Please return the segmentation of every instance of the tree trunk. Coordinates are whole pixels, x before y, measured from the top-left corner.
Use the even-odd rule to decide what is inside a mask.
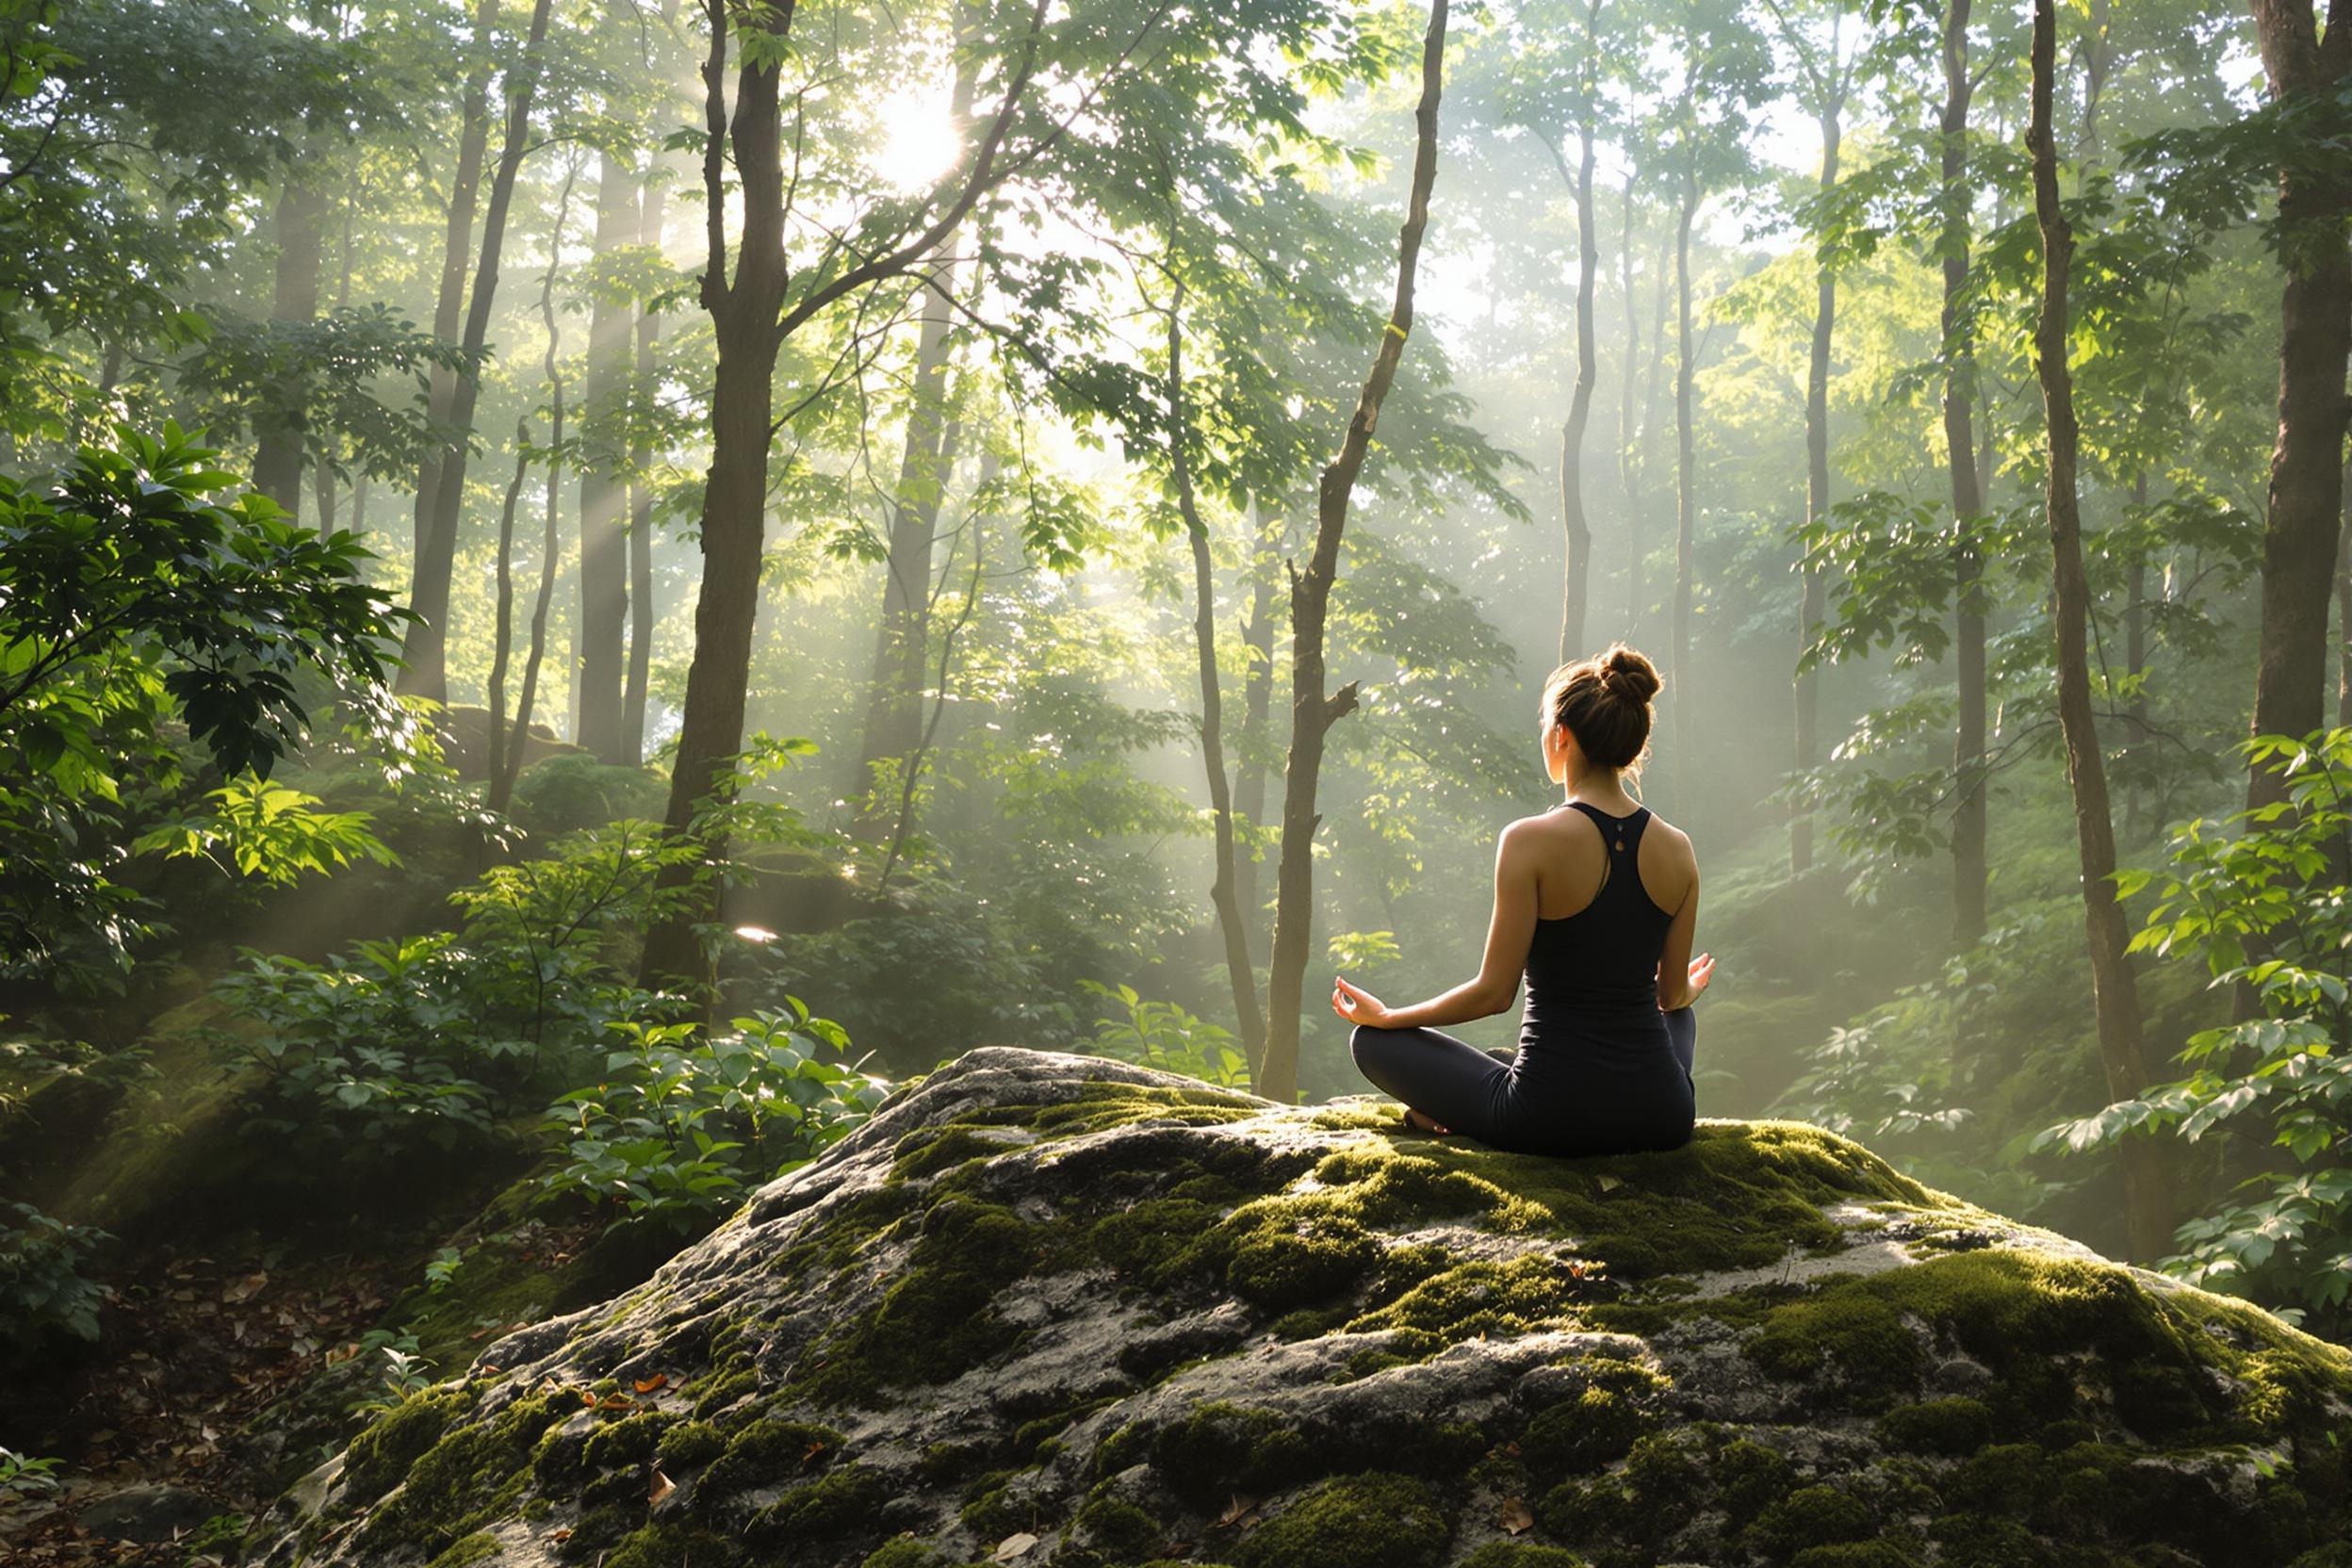
[[[1279,515],[1269,520],[1252,513],[1251,596],[1250,611],[1242,631],[1249,662],[1244,680],[1244,711],[1234,767],[1233,803],[1239,817],[1256,830],[1265,824],[1267,773],[1264,750],[1270,711],[1273,668],[1274,567],[1286,529]],[[1263,913],[1255,855],[1235,858],[1235,897],[1254,938]]]
[[[1670,703],[1674,758],[1672,772],[1683,809],[1687,810],[1690,792],[1684,788],[1689,693],[1687,689],[1693,593],[1695,536],[1695,461],[1692,424],[1692,343],[1689,241],[1699,196],[1694,152],[1686,151],[1676,239],[1675,273],[1678,351],[1675,394],[1677,457],[1676,574],[1671,621]]]
[[[876,771],[887,761],[896,762],[895,774],[908,766],[922,732],[938,520],[952,475],[961,425],[947,416],[955,278],[952,237],[934,257],[934,280],[925,286],[913,373],[913,387],[898,485],[889,503],[890,526],[882,608],[878,618],[866,727],[854,773],[844,786],[849,799],[863,803],[853,819],[857,831],[867,837],[890,832],[901,780]],[[968,76],[960,85],[967,108],[970,95]]]
[[[488,135],[488,90],[493,69],[492,41],[499,0],[479,0],[471,40],[476,60],[466,78],[462,100],[459,148],[453,167],[433,331],[445,344],[457,342],[465,302],[466,262],[470,246]],[[429,446],[421,459],[414,503],[412,560],[422,561],[438,485],[442,449]],[[428,373],[427,414],[432,423],[446,423],[455,389],[456,372],[436,365]]]
[[[2352,491],[2346,493],[2346,514],[2341,530],[2335,577],[2339,644],[2339,671],[2335,724],[2342,727],[2352,727]]]
[[[2052,545],[2060,716],[2075,811],[2099,1049],[2111,1099],[2134,1098],[2147,1086],[2140,1008],[2127,946],[2126,923],[2113,879],[2116,857],[2105,773],[2092,710],[2087,645],[2089,596],[2082,560],[2077,485],[2078,433],[2067,359],[2067,287],[2073,240],[2060,200],[2051,113],[2055,26],[2051,0],[2034,0],[2032,53],[2032,121],[2028,139],[2044,261],[2044,292],[2034,335],[2034,353],[2048,426],[2046,510]],[[2165,1175],[2156,1144],[2146,1135],[2129,1135],[2122,1146],[2130,1246],[2134,1260],[2148,1264],[2170,1250],[2172,1228]]]
[[[1320,817],[1315,806],[1325,731],[1357,706],[1357,687],[1353,681],[1325,694],[1324,625],[1352,490],[1412,326],[1416,267],[1436,169],[1437,125],[1448,0],[1433,0],[1425,39],[1408,216],[1401,228],[1395,302],[1340,450],[1320,476],[1315,540],[1306,573],[1290,566],[1293,639],[1292,734],[1287,760],[1265,1048],[1252,1072],[1258,1094],[1287,1103],[1298,1100],[1300,1003],[1313,920],[1312,843]]]
[[[1817,306],[1811,339],[1806,388],[1807,514],[1810,524],[1823,524],[1831,506],[1827,397],[1836,317],[1836,276],[1826,260],[1817,260]],[[1819,758],[1819,674],[1809,669],[1796,678],[1794,699],[1795,766],[1810,769]],[[1820,116],[1821,145],[1820,188],[1824,194],[1834,189],[1838,179],[1841,135],[1842,88],[1825,101]],[[1802,636],[1808,641],[1826,612],[1826,581],[1819,568],[1808,568],[1802,573],[1801,608]],[[1790,822],[1791,872],[1800,875],[1810,868],[1814,850],[1814,824],[1801,808]],[[1842,77],[1842,63],[1833,57],[1830,68]]]
[[[2261,580],[2258,672],[2251,732],[2302,736],[2323,722],[2328,601],[2344,501],[2347,351],[2352,351],[2352,257],[2343,219],[2352,208],[2352,174],[2339,162],[2329,173],[2281,169],[2278,205],[2283,270],[2278,433],[2272,460]],[[2352,8],[2336,0],[2323,39],[2318,33],[2311,0],[2255,0],[2252,8],[2272,100],[2318,100],[2352,77]],[[2256,807],[2284,801],[2287,782],[2275,768],[2250,768],[2246,804]]]
[[[629,589],[624,472],[629,448],[626,433],[630,374],[631,309],[599,280],[591,310],[585,383],[580,468],[578,633],[581,648],[577,670],[577,743],[607,763],[624,761],[623,684]],[[636,176],[624,160],[608,151],[601,156],[594,244],[599,262],[635,241],[640,229]]]
[[[276,256],[271,320],[294,323],[313,321],[317,316],[322,259],[322,226],[327,196],[298,174],[288,176],[275,209]],[[257,422],[253,486],[274,500],[298,522],[302,509],[302,474],[305,457],[305,432],[297,425],[267,417]]]
[[[1180,274],[1175,280],[1168,315],[1168,375],[1170,475],[1190,544],[1196,601],[1195,640],[1202,709],[1200,730],[1202,758],[1214,816],[1214,873],[1211,896],[1220,931],[1238,1029],[1247,1054],[1259,1054],[1264,1035],[1254,966],[1249,951],[1246,917],[1237,896],[1233,804],[1225,766],[1222,729],[1222,704],[1216,639],[1215,596],[1210,537],[1198,505],[1189,457],[1189,434],[1182,360],[1184,285]],[[1170,269],[1178,266],[1171,247]]]
[[[731,126],[726,106],[728,9],[713,5],[710,51],[703,68],[709,133],[704,168],[710,241],[700,294],[714,325],[717,355],[710,410],[712,454],[706,477],[700,531],[703,568],[696,607],[694,644],[665,820],[670,834],[687,834],[705,800],[728,789],[743,739],[752,638],[759,605],[776,359],[782,343],[776,328],[787,283],[778,68],[766,54],[740,64]],[[649,986],[678,979],[707,986],[712,975],[690,918],[659,922],[646,933],[640,980]],[[742,232],[735,274],[729,279],[724,222],[729,140],[741,187]],[[789,0],[751,23],[781,44],[792,24],[793,6]],[[667,886],[682,886],[692,874],[681,866],[664,874]]]
[[[493,651],[486,694],[487,713],[486,775],[495,809],[504,810],[504,797],[500,792],[500,781],[505,777],[507,676],[512,654],[513,588],[512,562],[515,516],[520,495],[528,474],[528,424],[518,418],[515,433],[515,461],[514,473],[501,505],[495,565],[496,592]]]
[[[447,627],[458,524],[461,516],[468,456],[466,438],[480,396],[479,373],[456,377],[446,421],[459,434],[439,452],[433,496],[416,567],[410,605],[416,615],[405,631],[400,691],[437,701],[447,701]],[[509,74],[504,139],[484,214],[480,253],[466,315],[463,347],[478,355],[484,348],[498,285],[507,219],[516,176],[528,148],[529,119],[541,71],[552,0],[535,0],[525,52]]]
[[[1593,80],[1596,66],[1597,21],[1603,0],[1592,0],[1588,8],[1584,73],[1578,117],[1579,162],[1572,176],[1555,146],[1554,159],[1575,191],[1577,217],[1579,265],[1576,295],[1577,370],[1560,445],[1560,489],[1564,541],[1563,606],[1558,662],[1564,664],[1585,653],[1592,536],[1585,511],[1582,480],[1582,457],[1596,375],[1594,330],[1594,293],[1597,261],[1592,189],[1594,166]]]
[[[627,766],[641,766],[645,763],[651,649],[657,622],[652,564],[654,522],[652,491],[647,480],[652,462],[650,401],[658,391],[656,351],[661,321],[650,310],[640,309],[637,315],[633,432],[629,486],[629,641],[624,688],[620,760]],[[660,249],[666,214],[666,187],[655,176],[645,181],[640,209],[639,244]]]
[[[1638,163],[1630,163],[1623,194],[1620,270],[1625,335],[1619,402],[1618,469],[1625,500],[1625,528],[1627,554],[1627,596],[1623,635],[1628,641],[1639,638],[1643,582],[1643,548],[1642,510],[1638,482],[1636,398],[1635,391],[1639,363],[1639,329],[1634,283],[1636,188],[1640,173]]]
[[[1941,170],[1942,335],[1947,363],[1942,413],[1955,534],[1954,653],[1958,677],[1954,753],[1955,798],[1952,833],[1954,943],[1968,948],[1983,939],[1987,922],[1987,805],[1984,777],[1988,720],[1986,638],[1982,558],[1973,542],[1977,521],[1984,512],[1973,421],[1974,366],[1972,344],[1964,339],[1960,302],[1968,280],[1970,242],[1967,127],[1972,93],[1968,43],[1969,0],[1947,0],[1942,50],[1946,93],[1940,124]]]

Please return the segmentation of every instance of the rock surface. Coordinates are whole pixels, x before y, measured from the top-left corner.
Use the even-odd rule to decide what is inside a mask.
[[[988,1047],[902,1090],[866,1125],[618,1300],[509,1334],[470,1369],[383,1418],[261,1522],[252,1557],[270,1563],[539,1564],[611,1568],[940,1568],[981,1561],[1086,1568],[1182,1561],[1254,1568],[1569,1568],[1573,1565],[2346,1564],[2352,1357],[2246,1305],[2182,1286],[1915,1184],[1855,1144],[1799,1123],[1708,1121],[1681,1152],[1572,1162],[1514,1155],[1404,1130],[1396,1103],[1368,1097],[1293,1108],[1107,1060]]]

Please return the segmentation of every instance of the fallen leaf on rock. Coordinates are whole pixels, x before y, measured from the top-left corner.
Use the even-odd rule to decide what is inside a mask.
[[[220,1294],[220,1300],[225,1303],[240,1303],[251,1298],[265,1287],[269,1278],[266,1272],[255,1272],[225,1285]]]
[[[1596,1182],[1601,1191],[1606,1192],[1623,1184],[1623,1178],[1608,1174],[1601,1174],[1596,1177]]]
[[[1499,1523],[1504,1530],[1514,1536],[1525,1532],[1533,1527],[1534,1520],[1530,1511],[1524,1499],[1514,1495],[1504,1499],[1501,1504]]]
[[[995,1562],[1009,1562],[1024,1555],[1037,1545],[1039,1538],[1030,1532],[1018,1532],[1007,1537],[998,1544],[992,1556]]]
[[[1257,1506],[1257,1500],[1241,1494],[1233,1494],[1219,1517],[1219,1525],[1231,1526],[1247,1514]]]
[[[668,1380],[666,1375],[657,1374],[653,1378],[635,1380],[633,1384],[635,1392],[641,1395],[653,1393],[666,1386]]]
[[[658,1468],[653,1471],[648,1498],[648,1507],[657,1507],[677,1490],[675,1483]]]

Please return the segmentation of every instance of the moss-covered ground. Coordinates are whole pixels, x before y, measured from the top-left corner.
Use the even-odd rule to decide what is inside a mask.
[[[1089,1081],[906,1127],[868,1157],[871,1180],[783,1221],[737,1285],[615,1321],[648,1325],[629,1366],[664,1365],[650,1394],[601,1377],[630,1351],[610,1344],[521,1393],[486,1377],[420,1395],[353,1445],[330,1504],[275,1554],[427,1564],[517,1520],[544,1548],[579,1563],[955,1568],[1025,1532],[1052,1540],[1058,1568],[1189,1562],[1248,1568],[1625,1568],[1669,1560],[1744,1565],[2323,1563],[2352,1525],[2352,1359],[2250,1308],[2059,1250],[1905,1179],[1855,1144],[1797,1123],[1707,1123],[1683,1151],[1586,1161],[1541,1160],[1405,1133],[1389,1105],[1285,1111],[1214,1089]],[[1924,1219],[1913,1235],[1974,1226],[2015,1244],[1919,1249],[1913,1263],[1842,1271],[1855,1214]],[[1465,1363],[1547,1331],[1562,1337],[1488,1396],[1429,1404]],[[1048,1296],[1104,1324],[1095,1364],[1045,1380],[1023,1371],[1054,1353]],[[1802,1258],[1813,1265],[1788,1282],[1755,1283],[1756,1271]],[[1291,1371],[1235,1380],[1254,1354]],[[1327,1358],[1281,1360],[1336,1335]]]

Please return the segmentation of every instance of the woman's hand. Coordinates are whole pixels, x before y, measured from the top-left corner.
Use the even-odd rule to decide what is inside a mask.
[[[1688,979],[1690,1000],[1694,1001],[1706,988],[1710,980],[1714,963],[1711,954],[1703,954],[1691,961],[1689,967]]]
[[[1335,976],[1331,1001],[1334,1013],[1347,1021],[1377,1028],[1392,1027],[1391,1020],[1393,1011],[1377,998],[1341,978]]]

